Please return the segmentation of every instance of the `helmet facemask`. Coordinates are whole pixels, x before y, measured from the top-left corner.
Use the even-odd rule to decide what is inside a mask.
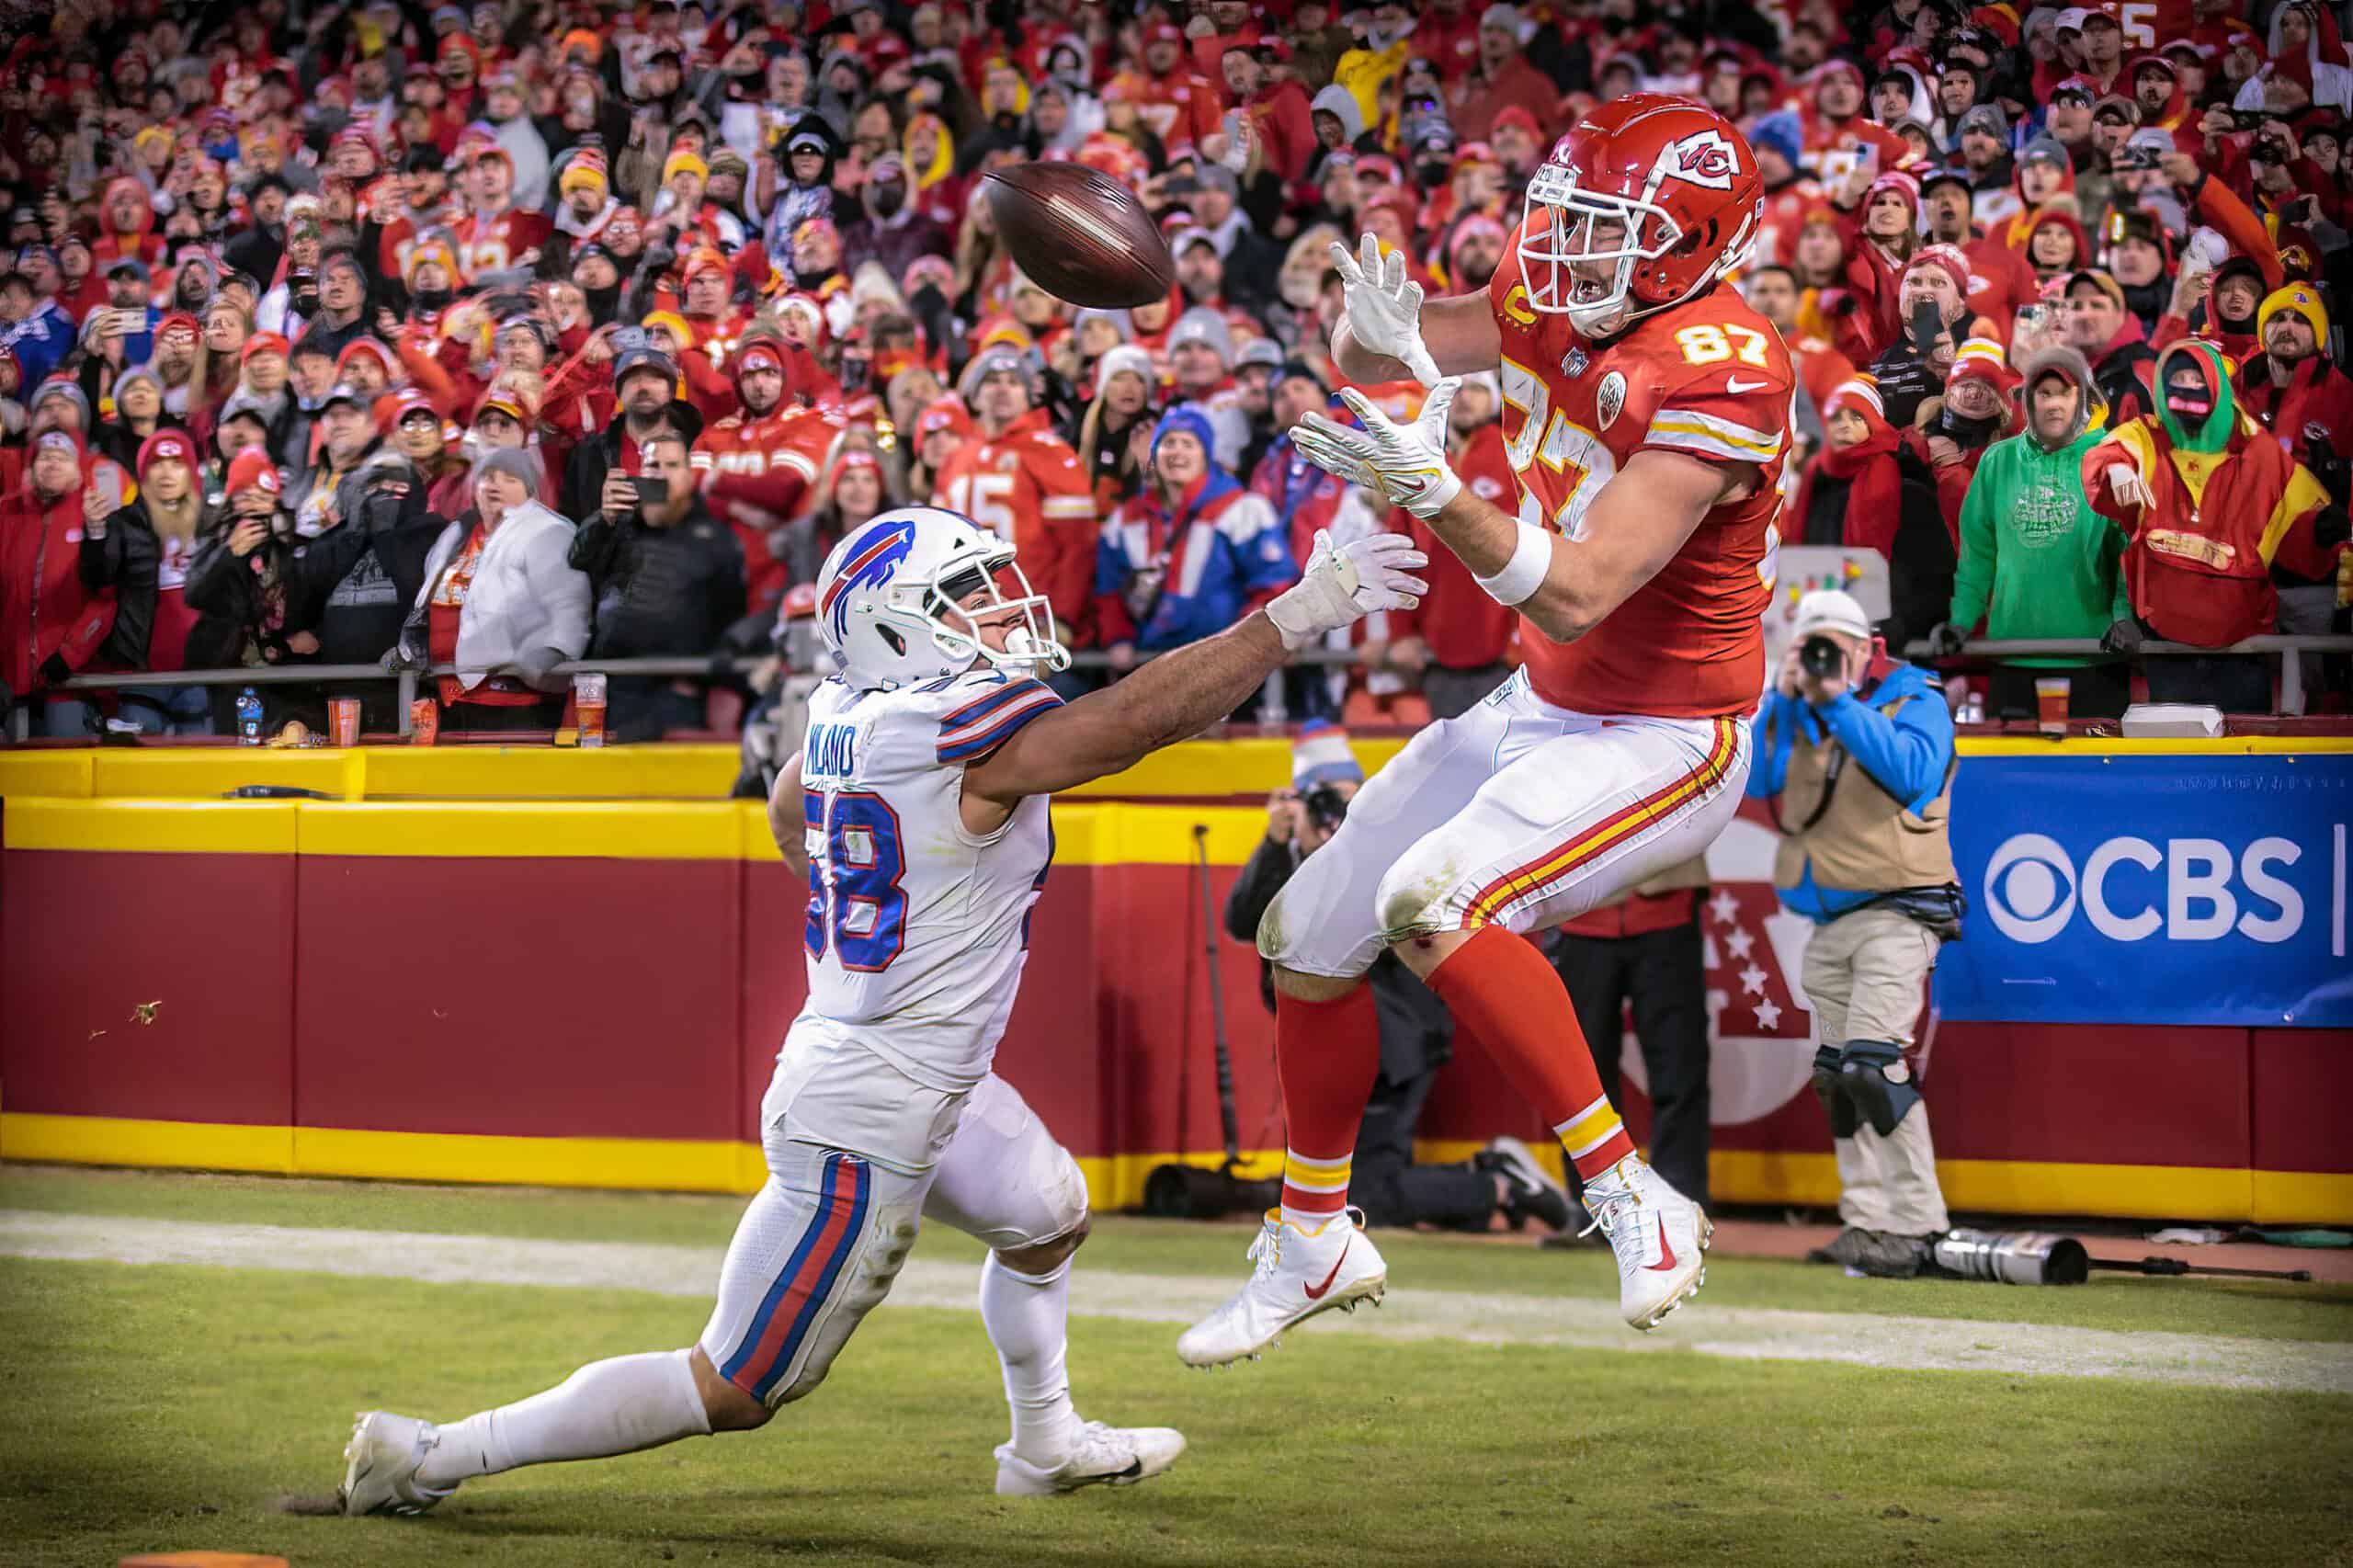
[[[1529,307],[1539,313],[1566,315],[1578,332],[1588,338],[1604,338],[1621,331],[1638,312],[1631,290],[1637,266],[1665,256],[1685,239],[1678,222],[1665,210],[1648,200],[1581,189],[1575,171],[1556,164],[1540,168],[1529,185],[1530,208],[1542,207],[1550,221],[1523,226],[1518,243]]]
[[[969,546],[949,554],[925,580],[898,582],[875,614],[882,628],[896,626],[911,635],[929,637],[934,649],[950,660],[983,660],[998,671],[1032,675],[1039,665],[1054,673],[1069,668],[1070,652],[1054,638],[1050,601],[1031,589],[1009,543],[993,540],[986,544]],[[988,646],[980,623],[1007,609],[1018,609],[1021,621],[1008,630],[1002,651]],[[1000,585],[999,574],[1009,574],[1017,593],[1008,597]],[[969,607],[965,602],[984,592],[986,600]]]

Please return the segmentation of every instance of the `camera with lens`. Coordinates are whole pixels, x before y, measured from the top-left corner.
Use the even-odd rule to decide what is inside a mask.
[[[2286,165],[2291,161],[2285,142],[2279,138],[2271,136],[2258,136],[2251,145],[2249,155],[2252,162],[2276,165]]]
[[[1320,831],[1328,835],[1336,831],[1344,820],[1347,810],[1347,802],[1335,784],[1326,781],[1315,784],[1302,792],[1301,801],[1307,820]]]
[[[1806,638],[1801,646],[1799,658],[1802,670],[1818,681],[1831,679],[1842,674],[1846,664],[1846,653],[1837,642],[1825,634],[1816,633]]]

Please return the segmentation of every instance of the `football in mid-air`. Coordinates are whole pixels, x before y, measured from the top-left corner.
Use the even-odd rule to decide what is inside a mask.
[[[1166,297],[1175,274],[1174,259],[1149,213],[1127,187],[1086,165],[1069,162],[1023,164],[988,174],[986,188],[995,226],[1019,269],[1055,297],[1085,308],[1124,309]]]

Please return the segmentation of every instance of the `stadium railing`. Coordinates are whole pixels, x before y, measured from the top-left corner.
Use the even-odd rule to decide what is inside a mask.
[[[76,691],[199,686],[323,685],[379,681],[397,684],[400,734],[411,733],[410,705],[424,676],[456,674],[454,665],[436,665],[426,670],[388,671],[379,665],[298,665],[206,670],[108,672],[76,676],[51,690]],[[554,666],[553,674],[568,676],[585,673],[674,677],[709,677],[721,670],[745,674],[771,663],[764,657],[654,657],[631,659],[572,661]],[[2353,635],[2268,635],[2218,649],[2160,642],[2146,642],[2133,658],[2234,654],[2353,653]],[[1957,657],[1961,661],[2051,656],[2113,658],[2093,639],[2009,640],[1972,640]],[[2301,660],[2282,658],[2279,687],[2282,710],[2293,711],[2302,708]],[[1292,666],[1345,665],[1359,662],[1352,650],[1308,649],[1291,656]],[[1262,722],[1280,724],[1287,717],[1279,676],[1269,678],[1259,710]],[[1074,669],[1108,669],[1108,656],[1097,650],[1077,650],[1073,654]],[[9,740],[28,738],[29,710],[20,704],[9,718]],[[1934,657],[1926,641],[1915,641],[1902,650],[1908,658],[1927,660]]]

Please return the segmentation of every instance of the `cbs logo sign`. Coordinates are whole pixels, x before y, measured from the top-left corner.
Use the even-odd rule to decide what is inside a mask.
[[[2305,911],[2302,894],[2271,869],[2296,864],[2303,850],[2293,840],[2270,835],[2252,841],[2234,858],[2228,846],[2211,838],[2168,838],[2163,847],[2137,836],[2112,837],[2095,847],[2079,870],[2065,848],[2047,835],[2017,834],[2000,844],[1987,862],[1982,883],[1984,909],[1998,932],[2014,942],[2031,946],[2052,940],[2064,930],[2079,908],[2096,932],[2118,942],[2137,942],[2160,933],[2172,941],[2214,941],[2234,932],[2265,944],[2288,941],[2302,927]]]

